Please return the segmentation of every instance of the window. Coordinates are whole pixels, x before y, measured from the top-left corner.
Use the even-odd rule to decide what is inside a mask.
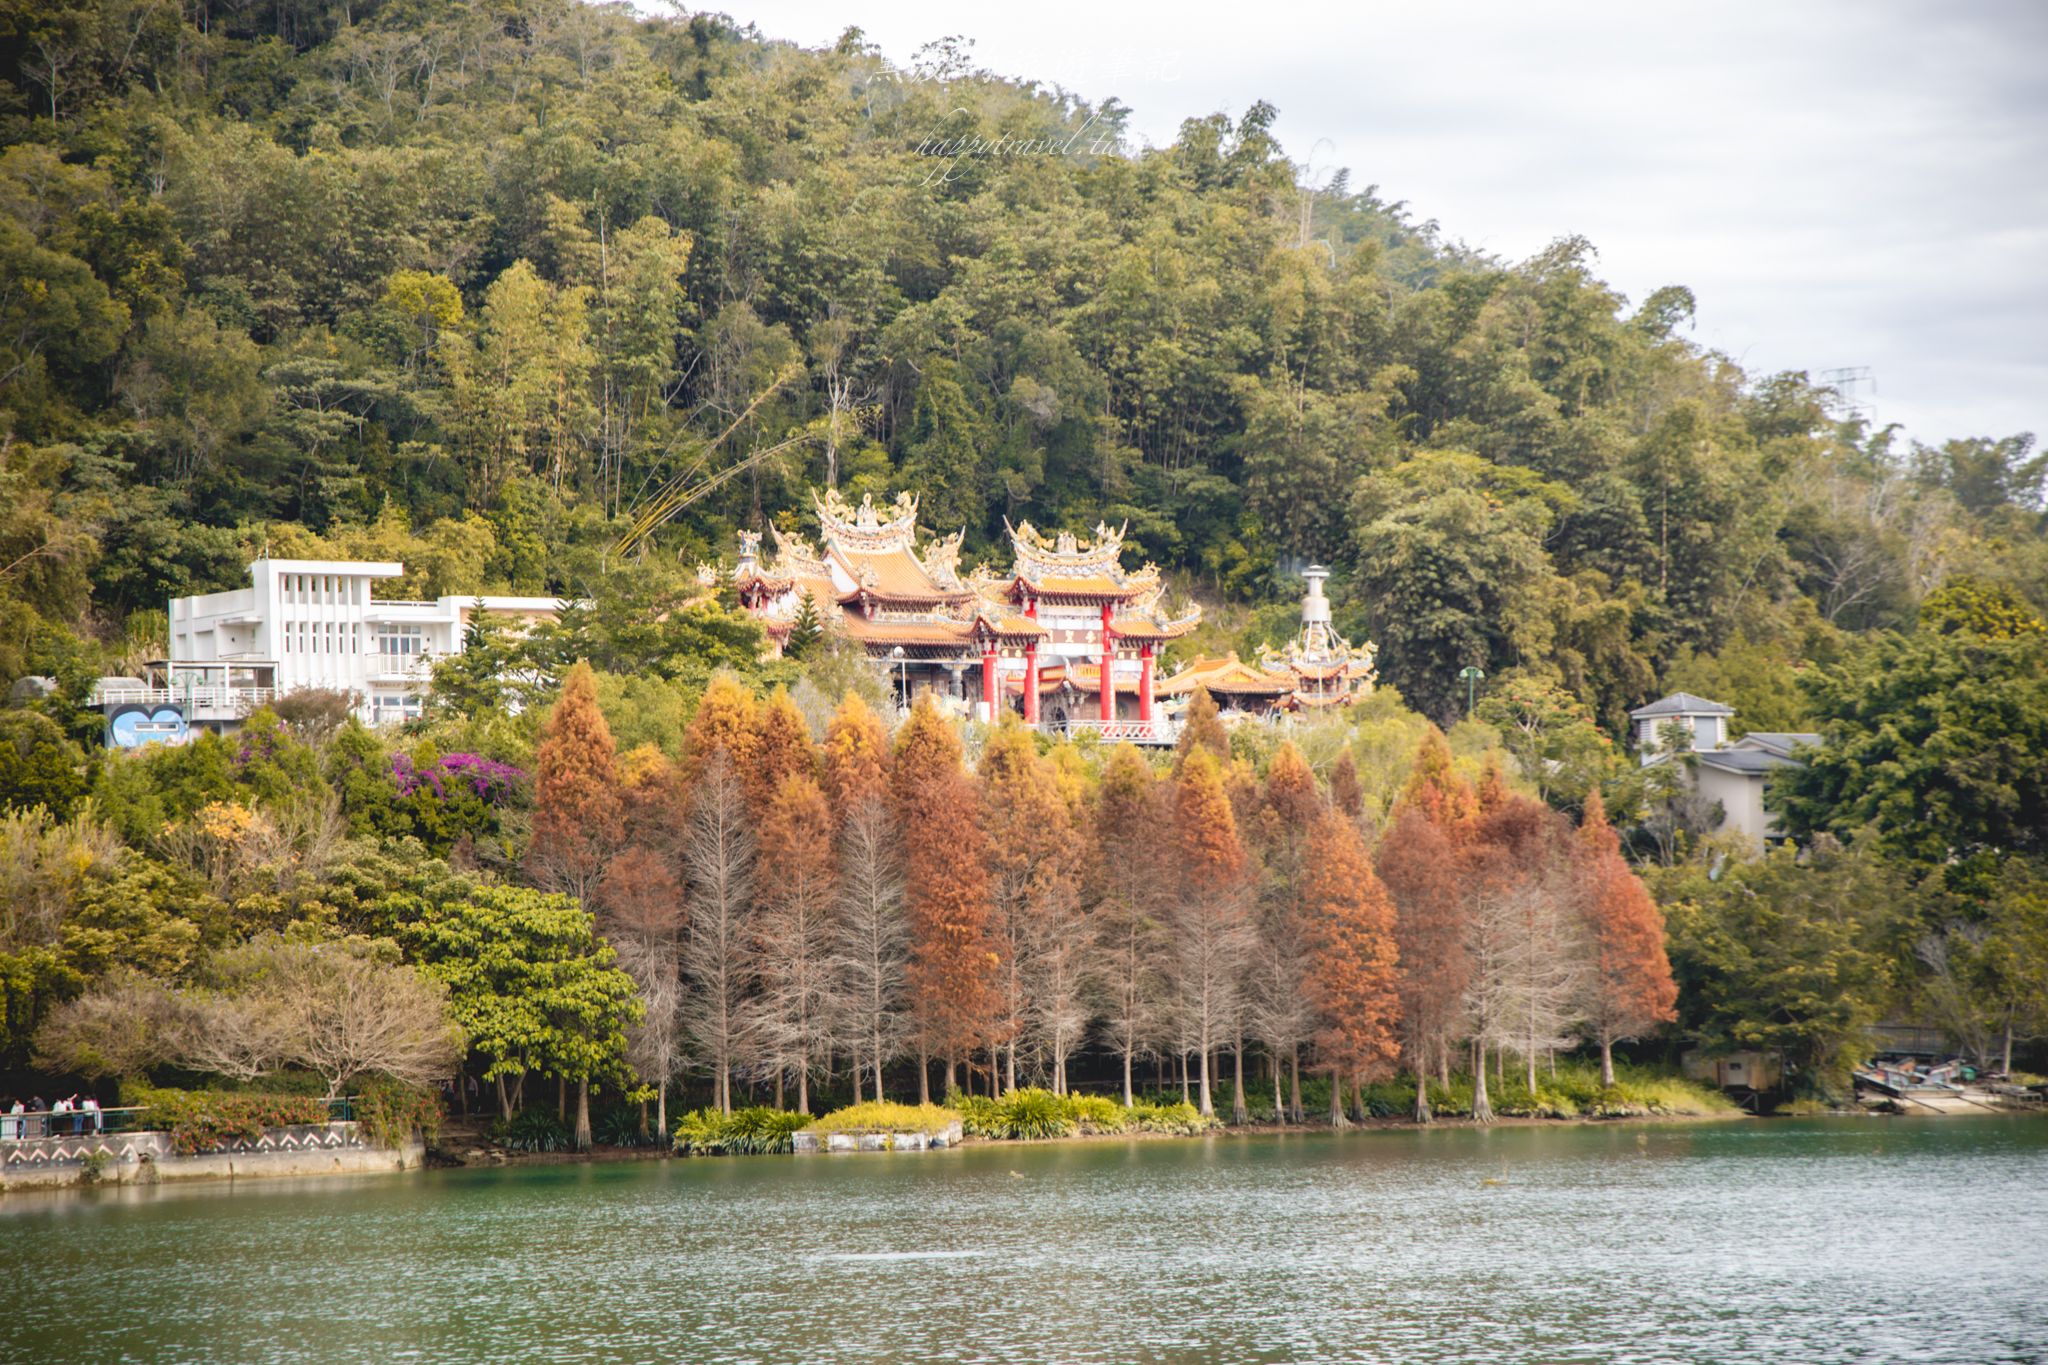
[[[379,625],[378,630],[378,654],[409,659],[424,654],[424,633],[422,625]]]
[[[379,693],[374,695],[372,703],[372,724],[394,724],[417,718],[422,714],[422,698],[419,694],[401,693]]]

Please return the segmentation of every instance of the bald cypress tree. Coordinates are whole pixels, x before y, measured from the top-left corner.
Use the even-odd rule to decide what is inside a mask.
[[[906,851],[906,899],[910,946],[906,991],[920,1054],[920,1102],[929,1101],[929,1059],[935,1055],[947,1059],[947,1088],[956,1083],[958,1061],[990,1043],[997,1011],[996,977],[1000,962],[989,934],[990,894],[977,790],[965,771],[958,735],[927,697],[921,701],[899,733],[893,761],[900,822]]]
[[[830,1048],[834,991],[831,961],[835,935],[836,865],[831,812],[822,790],[809,775],[786,775],[764,811],[757,834],[758,861],[764,874],[752,930],[755,979],[760,990],[751,1007],[755,1017],[752,1032],[757,1060],[779,1076],[795,1078],[798,1111],[809,1112],[809,1079]]]
[[[1433,728],[1422,745],[1392,823],[1377,845],[1376,870],[1394,900],[1401,971],[1401,1023],[1404,1052],[1417,1081],[1415,1120],[1429,1122],[1428,1084],[1432,1073],[1447,1077],[1451,1050],[1463,1034],[1466,991],[1473,971],[1467,937],[1471,907],[1466,892],[1465,856],[1477,800],[1452,768],[1449,748]]]
[[[1134,1102],[1133,1062],[1156,1043],[1164,1010],[1162,970],[1167,940],[1162,916],[1172,903],[1167,845],[1161,834],[1169,829],[1172,815],[1149,765],[1136,748],[1126,743],[1118,746],[1105,761],[1094,800],[1089,878],[1097,893],[1093,917],[1107,1041],[1120,1057],[1124,1104]]]
[[[889,777],[889,752],[887,732],[879,718],[858,694],[847,691],[827,726],[823,754],[823,783],[838,820],[845,821],[851,812],[870,802],[886,800]]]
[[[587,663],[579,662],[566,675],[560,698],[543,726],[536,759],[535,807],[526,865],[529,876],[543,889],[588,900],[622,838],[624,812],[613,739],[596,700],[594,674]]]
[[[1302,989],[1317,1018],[1314,1043],[1319,1064],[1332,1079],[1331,1125],[1343,1126],[1342,1094],[1346,1084],[1368,1081],[1384,1074],[1400,1056],[1400,989],[1394,907],[1373,868],[1357,824],[1336,811],[1316,815],[1308,833],[1300,914],[1307,954]]]
[[[1613,1043],[1630,1039],[1675,1019],[1676,989],[1665,947],[1665,927],[1661,911],[1620,852],[1618,837],[1606,818],[1602,799],[1596,787],[1588,794],[1578,835],[1580,873],[1584,890],[1584,912],[1593,947],[1593,961],[1583,1008],[1587,1033],[1600,1047],[1603,1086],[1614,1084]]]
[[[1187,754],[1175,783],[1172,828],[1177,890],[1170,914],[1175,995],[1186,1024],[1186,1036],[1198,1055],[1199,1109],[1205,1115],[1214,1115],[1211,1064],[1213,1049],[1225,1038],[1240,1005],[1243,963],[1252,940],[1246,856],[1217,761],[1206,749],[1198,748]]]

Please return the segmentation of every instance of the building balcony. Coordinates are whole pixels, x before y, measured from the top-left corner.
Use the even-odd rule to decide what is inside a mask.
[[[437,656],[428,653],[414,654],[390,654],[378,653],[367,656],[366,671],[371,682],[424,682],[430,680],[433,665]]]
[[[239,719],[275,700],[278,694],[273,687],[216,685],[179,686],[102,684],[94,688],[90,704],[101,709],[129,705],[179,707],[187,721],[219,721]]]

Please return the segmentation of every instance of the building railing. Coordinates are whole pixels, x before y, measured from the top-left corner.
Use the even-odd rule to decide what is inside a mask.
[[[1143,744],[1169,744],[1178,741],[1179,725],[1161,716],[1150,720],[1120,719],[1105,721],[1097,717],[1070,717],[1063,722],[1048,722],[1042,727],[1050,731],[1071,735],[1094,734],[1104,743],[1129,742]]]
[[[430,675],[435,656],[429,653],[404,654],[379,652],[371,655],[370,671],[373,677],[392,679],[421,679]]]
[[[0,1142],[41,1140],[45,1138],[153,1131],[158,1127],[146,1117],[149,1106],[128,1106],[97,1109],[74,1108],[64,1111],[44,1109],[16,1113],[0,1110]],[[346,1096],[326,1101],[330,1121],[354,1121],[353,1097]]]
[[[188,687],[136,686],[113,686],[95,685],[90,704],[94,706],[179,704],[199,709],[237,710],[252,709],[268,704],[277,697],[277,689],[270,687],[211,685]]]

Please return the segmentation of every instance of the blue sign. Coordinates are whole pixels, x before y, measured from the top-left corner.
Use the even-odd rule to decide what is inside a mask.
[[[108,713],[106,736],[110,747],[129,749],[155,744],[183,744],[189,736],[187,724],[181,708],[176,704],[159,703],[152,705],[129,704],[114,707]]]

